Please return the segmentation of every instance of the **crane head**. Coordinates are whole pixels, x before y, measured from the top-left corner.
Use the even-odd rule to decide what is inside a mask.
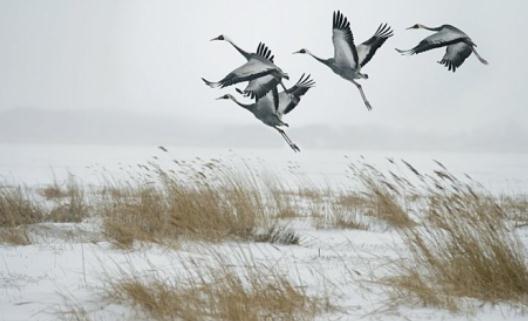
[[[220,40],[224,40],[227,38],[223,35],[224,34],[220,35],[219,36],[212,39],[210,41]]]
[[[301,49],[297,51],[293,52],[293,54],[307,54],[308,52],[308,50],[303,48],[304,49]]]
[[[416,24],[408,28],[407,29],[407,30],[416,29],[420,29],[424,27],[420,24]]]
[[[216,100],[225,100],[233,98],[231,97],[233,96],[229,94],[225,94],[227,95],[224,95],[220,97],[216,98]]]

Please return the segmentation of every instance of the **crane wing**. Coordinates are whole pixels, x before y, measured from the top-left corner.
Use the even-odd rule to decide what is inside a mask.
[[[345,16],[339,11],[333,13],[333,37],[332,37],[334,48],[334,57],[336,65],[355,69],[357,68],[358,56],[354,42],[353,35],[350,29],[350,24]]]
[[[437,48],[463,41],[466,37],[457,32],[454,32],[448,29],[443,29],[422,40],[418,45],[411,49],[406,51],[398,50],[401,53],[410,55],[417,54]]]
[[[388,39],[394,35],[393,31],[386,23],[380,25],[373,36],[369,39],[357,47],[357,51],[360,64],[363,68],[372,58],[376,52],[385,42]]]
[[[293,87],[289,88],[287,92],[281,92],[281,96],[282,100],[278,112],[281,114],[287,114],[293,110],[297,106],[300,101],[301,97],[306,94],[309,89],[315,86],[315,82],[312,78],[311,80],[309,75],[302,74],[302,75],[298,81]],[[282,101],[288,102],[282,105]]]
[[[446,52],[443,58],[439,63],[447,67],[449,71],[455,72],[457,68],[461,66],[467,58],[471,55],[472,51],[472,47],[464,42],[459,42],[454,44],[447,46]]]
[[[278,79],[272,75],[267,74],[257,78],[251,80],[243,91],[246,96],[257,99],[257,100],[265,96],[268,92],[276,87],[280,83],[280,79]],[[275,69],[279,68],[273,63],[274,57],[271,52],[271,51],[265,44],[261,42],[258,46],[255,55],[255,60],[259,61],[270,68]]]
[[[250,81],[247,86],[244,90],[244,93],[248,96],[257,100],[265,96],[268,92],[274,88],[281,82],[272,75],[268,74]]]
[[[304,95],[311,88],[315,86],[315,81],[309,77],[311,77],[311,75],[310,74],[306,75],[303,73],[300,78],[295,85],[288,89],[287,93],[292,94],[298,97],[300,97]]]
[[[217,83],[221,88],[227,87],[237,83],[254,80],[267,75],[271,73],[275,68],[265,64],[256,59],[250,59],[248,62],[234,70]]]
[[[273,63],[274,59],[274,56],[271,51],[264,43],[260,42],[257,48],[256,55],[257,55],[264,59],[269,61],[269,62]]]

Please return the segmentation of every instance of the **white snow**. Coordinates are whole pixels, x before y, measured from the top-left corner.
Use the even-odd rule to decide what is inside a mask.
[[[369,281],[373,275],[383,275],[385,263],[403,248],[396,232],[386,229],[370,231],[346,230],[317,230],[307,221],[294,222],[290,225],[302,239],[300,245],[293,246],[247,243],[202,244],[185,242],[176,248],[149,244],[138,245],[132,250],[117,250],[100,236],[97,221],[87,221],[79,224],[63,223],[39,224],[29,227],[33,244],[26,246],[0,245],[0,321],[58,320],[62,310],[78,305],[87,311],[92,320],[141,320],[130,307],[110,304],[102,298],[106,278],[120,278],[123,270],[139,275],[157,274],[177,279],[182,260],[190,258],[207,260],[207,252],[203,248],[221,253],[236,262],[236,251],[251,252],[256,263],[275,266],[315,295],[329,290],[333,303],[339,306],[340,310],[319,316],[319,320],[468,320],[526,320],[527,316],[506,305],[489,306],[476,304],[472,315],[453,315],[440,309],[413,307],[401,307],[394,311],[384,311],[385,288]],[[196,154],[203,158],[220,156],[235,159],[240,154],[229,152],[183,150],[169,147],[170,156],[154,148],[124,147],[119,151],[114,147],[0,145],[0,177],[15,185],[21,183],[36,187],[50,182],[52,168],[60,180],[68,171],[78,176],[82,181],[97,184],[100,180],[103,167],[113,174],[126,176],[126,168],[150,160],[150,155],[158,155],[161,163],[169,164],[171,159],[192,159]],[[402,153],[365,153],[368,159],[383,164],[385,156],[404,158],[423,170],[432,167],[431,159],[441,160],[456,173],[466,172],[495,192],[527,193],[528,189],[528,155],[473,155]],[[286,151],[245,151],[243,156],[277,166],[286,171],[304,173],[317,183],[343,185],[347,184],[346,165],[351,161],[343,155],[360,154],[333,151],[305,152],[295,156]],[[528,231],[520,230],[522,242],[528,245]]]
[[[116,279],[123,277],[122,270],[140,276],[154,274],[176,279],[183,259],[191,257],[195,260],[207,260],[208,251],[215,251],[236,262],[237,252],[251,253],[256,264],[271,265],[288,274],[292,280],[305,287],[308,293],[317,294],[329,292],[333,303],[339,306],[341,310],[319,316],[320,320],[354,320],[362,318],[376,320],[466,320],[468,315],[453,315],[438,309],[402,307],[396,311],[384,312],[385,289],[368,281],[371,275],[384,272],[383,266],[401,245],[395,232],[381,232],[303,229],[297,231],[302,237],[301,246],[284,246],[264,244],[229,242],[221,245],[184,243],[178,250],[155,245],[136,246],[133,250],[117,250],[105,241],[93,239],[89,240],[82,236],[76,240],[56,238],[27,246],[0,246],[0,321],[57,320],[61,312],[71,306],[82,306],[94,320],[138,320],[138,316],[124,306],[110,305],[101,298],[106,278]],[[526,316],[508,306],[483,306],[475,311],[470,317],[475,320],[525,320]],[[66,229],[77,228],[68,224],[47,224],[47,228]],[[527,240],[525,232],[522,239]]]

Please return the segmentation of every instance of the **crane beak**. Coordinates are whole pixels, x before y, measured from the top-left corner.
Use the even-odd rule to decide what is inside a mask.
[[[301,50],[297,50],[299,51],[295,51],[291,54],[300,54],[301,52]]]
[[[218,37],[216,37],[209,40],[212,41],[220,40],[220,36]]]

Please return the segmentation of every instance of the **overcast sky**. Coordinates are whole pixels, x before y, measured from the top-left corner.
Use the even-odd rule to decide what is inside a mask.
[[[435,131],[448,134],[473,129],[527,128],[528,124],[528,107],[525,93],[528,70],[526,31],[528,27],[528,2],[521,0],[452,0],[432,1],[410,0],[388,1],[240,1],[146,1],[74,0],[54,1],[32,0],[0,0],[0,111],[21,107],[63,110],[111,110],[170,116],[203,124],[238,125],[255,124],[256,120],[248,113],[230,102],[213,100],[225,92],[233,92],[233,87],[225,90],[210,89],[201,82],[200,77],[218,80],[245,60],[226,43],[208,41],[214,36],[225,34],[248,51],[254,51],[259,41],[267,43],[276,57],[276,62],[295,80],[304,72],[311,73],[317,83],[287,120],[293,126],[324,124],[373,126]],[[348,17],[357,43],[369,38],[381,22],[389,23],[395,32],[363,71],[371,77],[362,83],[374,108],[374,112],[367,112],[355,87],[309,57],[290,53],[304,47],[324,58],[333,55],[331,36],[332,12],[339,9]],[[489,66],[481,65],[473,55],[454,75],[436,62],[445,54],[442,49],[411,57],[401,57],[393,48],[410,48],[429,33],[404,30],[415,23],[437,26],[446,23],[453,24],[468,33],[477,44],[480,54],[490,62]]]

